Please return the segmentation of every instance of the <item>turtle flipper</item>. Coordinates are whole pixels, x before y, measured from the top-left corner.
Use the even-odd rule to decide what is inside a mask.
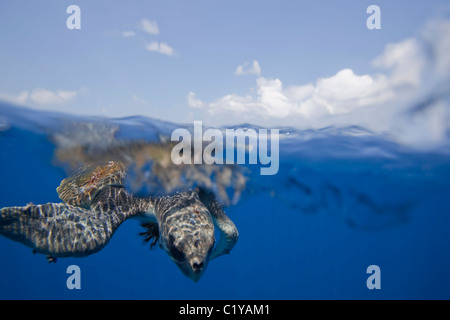
[[[100,190],[107,186],[114,186],[121,185],[124,179],[126,168],[121,162],[110,161],[107,163],[100,163],[88,165],[76,171],[70,176],[62,181],[57,190],[60,199],[69,204],[86,208],[89,208],[94,198]]]
[[[41,205],[30,205],[23,207],[8,207],[0,209],[0,234],[6,237],[19,242],[32,248],[37,252],[46,254],[52,257],[85,256],[98,251],[106,245],[118,225],[112,220],[104,218],[100,219],[92,212],[88,210],[63,203],[49,203]]]
[[[224,254],[228,254],[236,244],[238,240],[239,234],[237,229],[235,225],[231,220],[225,213],[221,205],[215,198],[213,194],[202,189],[198,188],[199,197],[211,214],[215,225],[216,225],[220,232],[220,238],[210,256],[210,260],[214,259]]]
[[[108,242],[119,225],[128,218],[141,214],[151,217],[155,214],[152,199],[142,199],[132,196],[123,187],[109,186],[100,190],[92,201],[90,210],[65,203],[49,203],[41,205],[28,205],[24,207],[8,207],[0,209],[0,234],[11,239],[22,243],[41,253],[55,257],[65,257],[72,256],[77,257],[86,256],[96,252],[103,248]]]
[[[158,224],[156,223],[143,223],[142,226],[148,230],[143,232],[142,232],[139,234],[145,236],[144,240],[145,242],[149,242],[151,239],[152,241],[150,245],[150,248],[152,248],[157,244],[159,236],[159,231]]]

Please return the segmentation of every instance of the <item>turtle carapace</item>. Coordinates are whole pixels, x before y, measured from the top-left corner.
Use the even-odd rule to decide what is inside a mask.
[[[139,218],[146,229],[142,234],[148,241],[152,239],[155,245],[157,240],[161,248],[164,249],[185,275],[196,281],[202,276],[209,261],[231,251],[238,239],[237,228],[224,212],[221,206],[215,199],[213,194],[199,188],[161,197],[141,198],[127,192],[122,185],[126,170],[125,166],[118,162],[111,161],[105,164],[95,164],[84,167],[62,181],[57,191],[63,202],[38,205],[31,204],[21,207],[5,207],[0,210],[0,234],[13,240],[18,241],[32,248],[34,252],[46,254],[50,261],[56,261],[56,257],[80,257],[87,256],[98,251],[104,247],[120,224],[129,218]],[[219,241],[215,242],[215,227],[220,233]]]

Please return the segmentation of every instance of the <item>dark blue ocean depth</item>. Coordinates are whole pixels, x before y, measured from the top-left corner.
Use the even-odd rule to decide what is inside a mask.
[[[43,255],[33,253],[29,247],[0,236],[0,299],[450,299],[450,157],[439,150],[418,151],[406,148],[372,134],[350,134],[362,128],[326,129],[319,131],[304,131],[285,128],[281,131],[279,172],[273,176],[260,176],[258,166],[249,165],[247,186],[239,202],[224,209],[239,229],[240,239],[230,254],[211,261],[203,277],[196,283],[184,276],[163,250],[157,247],[151,250],[139,235],[142,229],[138,221],[129,220],[122,224],[104,249],[86,258],[59,258],[56,264],[49,264]],[[78,118],[62,115],[42,113],[1,104],[0,159],[0,207],[59,202],[56,188],[67,175],[65,170],[54,163],[54,146],[48,136],[59,129],[60,119],[83,120]],[[131,139],[140,138],[152,140],[161,132],[167,133],[176,125],[145,118],[114,120],[121,128],[120,137]],[[69,275],[66,271],[69,265],[78,265],[81,271],[81,290],[69,290],[65,284]],[[380,267],[380,289],[369,289],[366,284],[369,275],[365,272],[370,264]]]

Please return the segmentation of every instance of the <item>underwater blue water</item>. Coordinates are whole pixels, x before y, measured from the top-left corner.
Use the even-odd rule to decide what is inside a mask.
[[[139,235],[142,229],[138,221],[129,220],[122,224],[104,249],[86,258],[59,258],[56,264],[49,264],[43,255],[33,254],[29,247],[0,236],[0,299],[450,299],[450,157],[440,150],[414,151],[357,127],[304,131],[287,128],[281,129],[279,173],[272,176],[260,176],[258,166],[249,165],[247,186],[238,202],[225,209],[240,231],[239,241],[230,254],[211,261],[203,277],[196,283],[184,276],[163,250],[157,247],[150,250]],[[65,169],[54,163],[54,145],[48,137],[62,128],[63,121],[106,121],[28,110],[0,103],[0,207],[25,205],[29,203],[60,202],[55,189],[67,175]],[[145,118],[135,118],[109,120],[120,126],[119,136],[124,139],[154,139],[161,133],[169,133],[178,125]],[[81,290],[69,290],[66,285],[67,267],[74,264],[81,269]],[[366,268],[376,264],[381,270],[381,289],[368,290]]]

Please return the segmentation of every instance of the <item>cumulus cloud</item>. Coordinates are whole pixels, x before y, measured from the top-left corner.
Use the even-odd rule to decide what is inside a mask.
[[[342,114],[350,112],[357,108],[385,101],[391,96],[386,78],[380,75],[373,77],[369,75],[357,75],[350,69],[345,69],[330,77],[318,79],[315,85],[309,84],[284,88],[281,79],[268,79],[260,76],[256,81],[256,95],[248,95],[242,96],[230,94],[209,103],[196,99],[196,105],[206,108],[211,115],[230,111],[257,114],[266,118],[284,118],[294,115],[301,115],[305,117],[313,117],[328,114]],[[190,97],[195,97],[195,93],[191,92]]]
[[[206,103],[197,99],[197,104],[207,108],[210,114],[222,113],[229,111],[257,114],[264,118],[285,118],[298,115],[309,118],[350,113],[362,107],[378,105],[393,99],[402,90],[414,88],[421,84],[421,75],[425,65],[423,53],[417,41],[409,39],[399,43],[388,44],[384,52],[373,61],[374,65],[382,69],[391,71],[386,74],[381,73],[357,75],[351,68],[344,69],[331,76],[317,79],[314,84],[297,85],[284,88],[282,81],[278,78],[270,79],[263,77],[258,77],[256,81],[256,95],[249,95],[241,96],[233,94],[229,94],[210,103]],[[238,67],[236,71],[242,74],[249,71]]]
[[[139,24],[139,29],[146,33],[153,35],[158,35],[159,33],[159,29],[158,25],[156,21],[152,21],[147,19],[142,19]]]
[[[41,105],[52,105],[63,104],[75,98],[77,94],[77,91],[70,91],[60,90],[54,91],[38,88],[33,91],[30,95],[30,100],[35,103]]]
[[[407,116],[409,109],[425,96],[432,95],[435,83],[450,83],[450,21],[431,22],[415,37],[386,45],[384,51],[372,61],[372,65],[378,72],[371,74],[358,74],[350,68],[339,70],[333,75],[317,79],[313,82],[305,84],[285,87],[280,78],[273,79],[259,76],[254,87],[244,96],[231,93],[210,102],[202,101],[191,91],[188,97],[188,106],[204,109],[212,119],[229,119],[234,115],[238,115],[232,120],[242,122],[251,121],[256,124],[280,124],[301,127],[323,127],[331,125],[360,125],[376,132],[398,133],[403,130],[402,139],[406,137],[403,133],[410,137],[429,134],[435,140],[439,137],[445,137],[446,130],[450,130],[450,112],[440,104],[429,108],[418,116],[416,112],[413,119]],[[252,66],[244,64],[236,68],[236,75],[247,74],[260,74],[261,69],[256,59]],[[403,126],[409,129],[398,129]]]
[[[193,108],[201,108],[205,105],[204,104],[201,100],[196,99],[195,93],[191,92],[189,92],[187,96],[188,105]]]
[[[15,104],[17,104],[22,105],[26,103],[29,97],[29,92],[27,91],[22,91],[22,92],[16,95],[7,93],[0,93],[0,100],[11,102]]]
[[[373,65],[377,67],[392,70],[390,76],[390,81],[392,86],[399,86],[406,85],[417,86],[421,84],[422,74],[425,66],[426,58],[422,48],[418,40],[411,38],[398,43],[391,43],[387,45],[383,53],[373,61]]]
[[[430,50],[431,57],[433,61],[434,72],[439,75],[448,75],[450,72],[450,55],[448,54],[450,51],[450,20],[439,20],[430,22],[424,29],[423,33],[422,33],[424,41]]]
[[[173,56],[174,52],[173,48],[166,44],[166,43],[154,41],[155,42],[148,43],[146,46],[147,51],[156,52],[169,56]]]
[[[60,105],[64,104],[72,100],[76,97],[79,92],[77,91],[73,91],[59,90],[53,91],[41,88],[38,88],[31,91],[23,91],[19,94],[15,95],[0,93],[0,99],[12,102],[16,104],[22,104],[31,103],[43,106]]]
[[[254,60],[251,66],[246,62],[243,64],[238,66],[235,71],[235,75],[261,75],[261,68],[258,61]]]

